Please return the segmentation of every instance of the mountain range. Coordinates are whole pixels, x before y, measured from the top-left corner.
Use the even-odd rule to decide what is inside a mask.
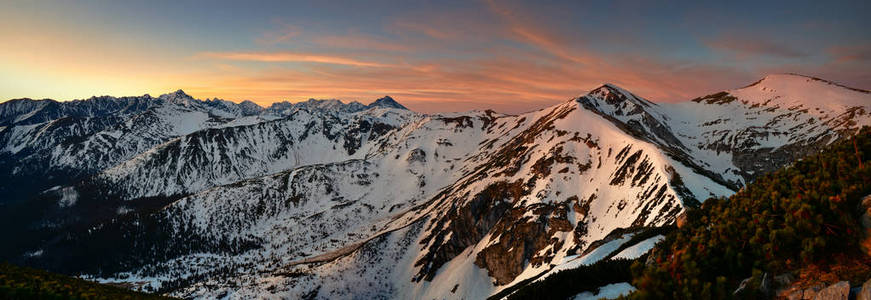
[[[180,91],[155,97],[100,97],[66,102],[18,99],[0,103],[0,200],[0,233],[17,242],[0,245],[0,259],[179,297],[386,298],[485,298],[532,280],[612,256],[636,258],[651,248],[662,236],[633,240],[645,229],[675,224],[684,212],[709,198],[730,196],[763,174],[788,165],[871,124],[871,92],[796,74],[774,74],[749,85],[677,103],[654,103],[612,84],[604,84],[586,94],[537,111],[513,116],[489,111],[434,114],[415,113],[387,96],[367,105],[330,100],[276,103],[265,109],[250,101],[198,100]]]

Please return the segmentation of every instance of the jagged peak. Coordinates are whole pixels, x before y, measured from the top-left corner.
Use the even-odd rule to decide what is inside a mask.
[[[181,97],[192,98],[191,96],[186,93],[181,89],[179,89],[171,93],[165,94],[166,95]]]
[[[590,91],[583,97],[601,100],[608,104],[613,105],[627,101],[635,103],[646,107],[657,105],[645,99],[635,95],[627,90],[611,83],[605,83],[600,86]]]
[[[185,93],[181,88],[176,91],[171,93],[164,94],[158,97],[160,99],[173,103],[180,103],[184,104],[189,102],[191,100],[195,100],[193,97]]]
[[[390,108],[392,108],[408,110],[407,108],[396,101],[391,97],[386,95],[385,96],[376,100],[370,104],[367,106],[371,108],[373,107]]]
[[[265,109],[274,113],[287,114],[301,109],[309,111],[317,110],[343,112],[354,112],[361,111],[367,108],[366,106],[356,101],[352,101],[347,103],[337,99],[320,99],[310,98],[304,101],[294,102],[287,101],[275,102]]]

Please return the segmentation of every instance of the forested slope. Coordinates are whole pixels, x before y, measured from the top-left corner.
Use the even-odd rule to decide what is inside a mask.
[[[685,225],[671,234],[654,249],[649,260],[636,262],[633,268],[635,278],[633,284],[639,290],[631,296],[640,299],[717,299],[737,297],[746,298],[767,298],[775,296],[776,289],[822,281],[849,281],[854,284],[860,284],[871,277],[871,259],[862,243],[868,237],[861,223],[862,214],[866,212],[861,200],[871,192],[871,128],[865,126],[855,137],[834,143],[819,154],[807,157],[789,166],[763,176],[729,198],[709,199],[698,209],[688,211]],[[795,278],[779,284],[775,279],[774,288],[761,288],[763,277]],[[745,278],[750,278],[747,287],[735,294],[736,289]]]
[[[166,297],[131,291],[123,288],[100,284],[80,279],[30,268],[21,267],[5,263],[0,263],[0,299],[173,299]]]

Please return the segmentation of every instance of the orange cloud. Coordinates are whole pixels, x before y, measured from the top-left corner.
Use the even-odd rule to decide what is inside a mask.
[[[265,105],[280,100],[300,101],[310,98],[336,98],[348,101],[355,100],[366,103],[386,94],[390,95],[413,110],[422,112],[463,111],[473,109],[494,109],[501,112],[517,113],[540,108],[567,100],[607,82],[615,83],[643,97],[656,101],[669,101],[684,100],[724,89],[737,87],[757,79],[755,74],[748,74],[729,69],[706,66],[690,66],[677,62],[666,62],[627,57],[623,57],[611,64],[597,61],[596,68],[582,67],[578,64],[543,64],[536,58],[518,53],[509,54],[474,60],[448,59],[429,60],[418,64],[399,65],[389,68],[343,68],[328,64],[318,64],[304,70],[273,67],[268,69],[226,73],[216,76],[196,76],[197,87],[184,89],[193,95],[203,97],[220,97],[238,101],[248,99]]]
[[[333,51],[352,50],[357,53],[367,47],[399,52],[388,60],[402,62],[362,61],[342,56],[328,56],[286,52],[207,53],[202,56],[231,60],[274,62],[301,61],[321,63],[302,70],[283,66],[270,66],[266,69],[250,69],[246,73],[234,72],[212,77],[199,77],[201,89],[185,89],[195,95],[226,97],[235,100],[250,99],[263,104],[281,100],[297,101],[312,98],[334,98],[367,102],[386,94],[393,96],[411,109],[423,112],[458,111],[473,109],[494,109],[501,112],[518,113],[565,101],[607,82],[618,84],[643,97],[656,101],[684,100],[751,82],[756,76],[723,67],[686,65],[685,63],[643,59],[634,57],[606,57],[594,55],[536,24],[535,19],[521,14],[522,10],[511,10],[494,2],[489,2],[489,11],[505,23],[475,24],[476,18],[448,18],[429,16],[390,23],[397,39],[376,38],[360,34],[314,36],[311,40],[317,44],[334,47]],[[477,50],[489,54],[481,58],[476,51],[468,58],[456,50],[457,43],[474,48],[476,42],[488,48]],[[497,43],[489,45],[486,40],[511,40],[530,45],[534,50]],[[335,65],[353,65],[361,68],[340,68]],[[487,37],[483,44],[479,37]],[[460,20],[452,23],[448,19]]]
[[[542,29],[537,27],[534,23],[527,21],[521,16],[502,4],[492,0],[488,0],[487,3],[489,8],[495,13],[501,16],[508,22],[510,31],[523,41],[531,44],[557,57],[577,63],[590,63],[591,59],[584,55],[579,55],[581,51],[572,48],[566,43],[558,39],[553,35]]]
[[[344,57],[332,56],[287,52],[204,52],[198,54],[197,57],[204,57],[230,60],[247,61],[270,62],[308,62],[365,67],[389,67],[390,65],[373,62],[368,62]]]
[[[74,34],[65,32],[57,37],[42,35],[13,36],[10,43],[21,46],[0,50],[0,71],[0,91],[0,95],[42,97],[86,98],[96,93],[118,95],[148,92],[154,95],[181,88],[199,98],[217,97],[235,101],[252,100],[263,105],[285,100],[298,101],[310,98],[332,98],[369,102],[387,93],[412,109],[423,112],[462,111],[472,109],[494,109],[501,112],[518,113],[565,101],[605,82],[615,83],[653,101],[677,101],[747,84],[763,75],[731,67],[634,57],[595,53],[539,23],[525,11],[490,1],[482,12],[457,11],[440,14],[405,15],[403,19],[385,20],[384,36],[351,31],[341,34],[301,32],[297,27],[281,24],[278,30],[263,35],[256,43],[267,43],[272,50],[292,40],[295,51],[189,52],[184,48],[160,55],[165,47],[127,49],[125,42],[101,43],[101,39],[89,40],[73,39]],[[860,64],[842,63],[847,70],[869,82],[867,69]],[[830,77],[810,71],[797,69],[792,71]],[[302,62],[311,64],[284,64],[280,62]],[[59,55],[58,45],[66,50]]]

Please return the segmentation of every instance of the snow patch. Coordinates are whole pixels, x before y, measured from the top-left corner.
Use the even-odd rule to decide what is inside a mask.
[[[653,248],[655,244],[665,239],[665,236],[661,235],[657,235],[629,247],[625,249],[613,257],[611,259],[635,259],[641,256],[646,253]]]
[[[637,289],[627,282],[618,283],[610,284],[603,286],[598,289],[598,293],[594,295],[590,292],[583,292],[577,295],[572,299],[577,300],[586,300],[609,299],[614,299],[623,296],[628,295]]]
[[[77,191],[72,187],[63,187],[60,191],[61,198],[58,205],[62,208],[73,206],[77,202],[79,195]]]
[[[116,212],[118,215],[122,215],[133,211],[134,210],[125,206],[119,206]]]

